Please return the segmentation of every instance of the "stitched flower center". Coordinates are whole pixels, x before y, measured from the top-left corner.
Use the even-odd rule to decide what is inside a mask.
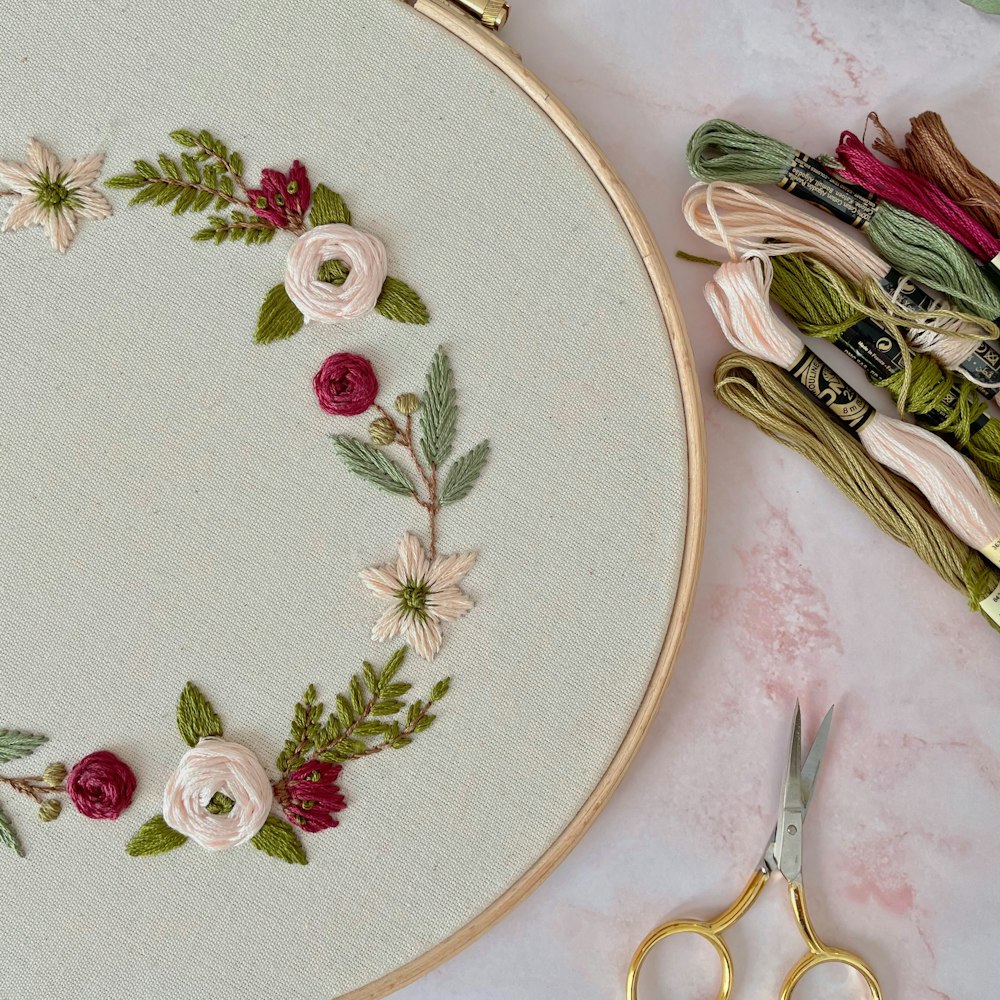
[[[44,207],[53,211],[65,206],[72,206],[75,202],[74,191],[67,187],[60,177],[53,179],[46,173],[33,182],[33,186],[35,190],[37,202]]]
[[[408,616],[424,618],[427,599],[429,595],[429,586],[425,581],[408,579],[406,583],[398,592],[401,607]]]

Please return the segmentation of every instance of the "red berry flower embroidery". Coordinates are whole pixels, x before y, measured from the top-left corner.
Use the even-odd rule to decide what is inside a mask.
[[[314,377],[313,384],[320,407],[329,414],[339,416],[356,416],[370,408],[377,397],[379,386],[373,367],[366,358],[350,353],[338,353],[328,357]]]
[[[278,228],[302,232],[304,225],[304,217],[309,208],[312,191],[306,167],[296,159],[287,175],[276,169],[265,169],[262,173],[261,186],[256,189],[248,189],[247,194],[251,207],[256,214]]]
[[[315,760],[306,763],[290,774],[275,791],[287,818],[293,824],[309,834],[336,827],[339,822],[334,815],[344,809],[347,803],[337,783],[342,769],[339,765]]]
[[[114,754],[108,751],[97,751],[85,757],[71,769],[66,779],[66,791],[73,804],[80,813],[92,819],[116,820],[130,805],[136,788],[136,778],[131,768]]]

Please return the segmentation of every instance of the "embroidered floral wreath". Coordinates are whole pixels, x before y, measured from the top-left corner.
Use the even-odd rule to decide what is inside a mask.
[[[407,652],[405,645],[379,670],[368,661],[327,710],[311,684],[295,708],[289,736],[275,762],[278,777],[273,780],[249,748],[223,739],[222,721],[204,694],[190,681],[183,690],[177,710],[178,729],[189,748],[163,790],[163,810],[137,832],[126,849],[131,856],[161,855],[191,841],[210,851],[249,845],[292,864],[308,862],[300,836],[334,828],[346,802],[340,786],[342,766],[388,749],[403,749],[436,719],[431,709],[448,692],[450,677],[437,682],[426,699],[406,702],[411,685],[396,679]],[[110,178],[107,187],[137,190],[131,203],[171,206],[174,214],[213,211],[193,239],[266,245],[282,230],[293,236],[284,281],[267,292],[258,319],[255,341],[268,344],[294,335],[306,324],[342,323],[374,311],[399,322],[427,324],[428,312],[416,291],[388,274],[387,253],[379,238],[355,229],[344,199],[323,184],[313,188],[306,168],[296,159],[287,173],[267,168],[254,188],[244,180],[243,158],[209,133],[178,130],[170,136],[182,149],[178,160],[161,154],[156,164],[136,159],[133,172]],[[441,510],[469,495],[484,470],[491,449],[484,440],[453,461],[458,411],[454,377],[446,352],[437,349],[422,391],[397,394],[391,407],[378,403],[379,380],[369,360],[346,351],[329,356],[312,379],[317,403],[330,416],[352,419],[374,411],[365,438],[335,433],[335,451],[350,471],[382,491],[416,501],[428,518],[427,545],[412,533],[403,534],[395,561],[362,571],[360,578],[371,593],[388,604],[371,631],[378,643],[401,637],[424,659],[433,660],[444,642],[443,626],[469,613],[474,603],[459,586],[476,562],[476,552],[438,553]],[[60,253],[70,248],[81,220],[110,217],[111,205],[95,187],[104,159],[96,153],[63,167],[52,150],[33,138],[24,162],[0,162],[0,197],[15,197],[2,231],[40,225]],[[54,762],[37,775],[10,777],[0,774],[0,785],[34,801],[43,823],[59,817],[64,797],[86,818],[115,820],[130,806],[137,781],[130,767],[110,751],[96,751],[71,768]],[[45,742],[45,736],[0,729],[0,766],[30,755]],[[10,818],[0,809],[0,844],[24,854]]]

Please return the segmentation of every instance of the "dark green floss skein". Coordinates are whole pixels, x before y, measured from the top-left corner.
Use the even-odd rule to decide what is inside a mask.
[[[887,379],[879,380],[869,376],[869,381],[886,389],[904,412],[912,413],[923,427],[950,438],[977,466],[995,491],[1000,492],[1000,421],[990,418],[979,430],[972,431],[972,424],[986,412],[987,404],[971,384],[942,367],[931,356],[909,353],[910,373],[901,370]],[[773,258],[774,274],[772,297],[804,333],[832,341],[865,318],[834,285],[832,277],[825,280],[816,262],[805,256],[793,254]],[[858,299],[860,293],[844,280],[844,291]],[[945,420],[925,416],[936,412],[948,414]]]
[[[881,255],[900,272],[943,292],[954,301],[960,302],[977,315],[993,320],[1000,316],[1000,293],[984,275],[971,254],[947,234],[929,222],[885,202],[880,202],[864,232]],[[796,150],[787,144],[727,120],[713,119],[698,127],[688,143],[687,156],[690,173],[698,180],[758,184],[777,184],[782,180],[792,163]]]

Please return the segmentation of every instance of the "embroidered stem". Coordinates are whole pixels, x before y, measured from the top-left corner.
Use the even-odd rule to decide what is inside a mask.
[[[393,739],[386,739],[365,749],[365,750],[352,755],[349,759],[359,759],[382,751],[391,747],[401,738],[408,739],[417,731],[421,723],[428,715],[432,706],[437,703],[433,699],[424,704],[422,708],[400,732],[398,736]]]
[[[32,799],[38,803],[43,802],[46,794],[57,794],[65,791],[65,785],[52,786],[44,782],[43,776],[30,776],[19,778],[13,778],[0,775],[0,784],[6,785],[16,792]]]
[[[437,516],[441,506],[438,494],[437,467],[435,463],[430,464],[430,471],[425,467],[419,456],[414,439],[412,414],[407,414],[405,425],[401,427],[392,414],[376,402],[372,407],[395,429],[396,439],[407,451],[428,492],[428,499],[424,499],[414,494],[414,500],[428,512],[430,542],[429,554],[432,561],[437,555]]]

